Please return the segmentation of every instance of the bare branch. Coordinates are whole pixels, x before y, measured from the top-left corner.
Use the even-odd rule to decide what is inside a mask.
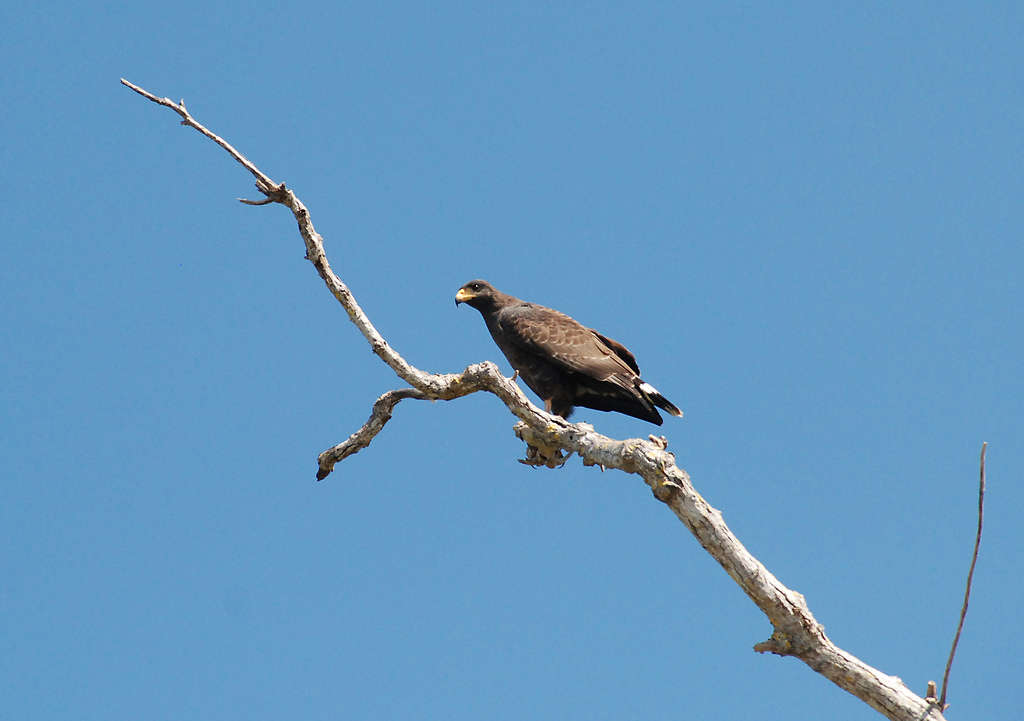
[[[985,459],[987,443],[983,443],[980,458],[980,472],[978,510],[978,519],[976,537],[972,559],[967,578],[965,594],[958,625],[944,672],[941,697],[938,702],[939,708],[944,711],[948,707],[946,703],[949,676],[954,657],[966,617],[971,591],[973,576],[979,553],[983,522],[985,483]]]
[[[389,391],[380,396],[374,404],[370,417],[363,426],[345,441],[320,454],[318,461],[319,468],[316,480],[321,481],[330,474],[337,463],[365,448],[382,429],[391,418],[395,407],[401,400],[408,398],[425,400],[430,398],[416,389],[409,388]]]
[[[826,636],[800,594],[785,587],[734,536],[719,513],[694,489],[686,472],[678,468],[664,438],[615,440],[599,434],[587,423],[572,423],[533,406],[513,380],[503,377],[492,362],[475,364],[458,374],[430,374],[413,367],[382,338],[327,261],[321,236],[314,230],[307,209],[284,184],[277,185],[222,140],[194,121],[182,105],[154,96],[128,82],[121,81],[141,95],[180,114],[184,122],[224,147],[257,178],[257,186],[269,201],[287,206],[296,218],[306,249],[306,256],[378,356],[413,388],[391,391],[378,399],[367,423],[347,440],[320,455],[319,479],[327,476],[335,463],[365,447],[383,427],[402,398],[449,400],[480,391],[492,392],[521,421],[514,430],[528,444],[527,461],[532,465],[558,466],[565,461],[562,451],[579,454],[584,464],[616,469],[641,476],[659,500],[666,504],[747,595],[764,612],[775,629],[770,639],[755,646],[756,651],[795,657],[894,721],[943,721],[943,716],[937,706],[915,695],[896,677],[885,675],[835,646]]]
[[[228,143],[194,120],[185,107],[184,100],[176,104],[168,98],[159,98],[141,88],[122,78],[120,82],[137,93],[156,103],[172,109],[182,117],[182,124],[193,128],[212,140],[228,152],[251,173],[256,177],[262,192],[280,187]]]

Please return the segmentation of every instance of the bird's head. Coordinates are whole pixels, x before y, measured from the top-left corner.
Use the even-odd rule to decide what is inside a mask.
[[[460,288],[455,297],[455,301],[456,305],[465,303],[479,310],[482,310],[495,302],[498,291],[486,281],[477,279],[469,282]]]

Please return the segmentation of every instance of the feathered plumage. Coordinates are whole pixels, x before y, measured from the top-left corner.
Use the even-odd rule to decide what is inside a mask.
[[[484,280],[474,280],[463,286],[456,295],[456,304],[465,303],[480,311],[494,341],[523,380],[544,402],[546,410],[568,419],[576,406],[622,413],[659,425],[663,422],[657,407],[677,417],[683,413],[652,386],[641,379],[639,368],[633,355],[620,343],[584,326],[561,312],[525,301],[499,291]]]

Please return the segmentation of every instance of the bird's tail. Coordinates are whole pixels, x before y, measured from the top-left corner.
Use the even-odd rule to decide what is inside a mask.
[[[647,382],[641,382],[638,388],[645,397],[656,406],[673,416],[682,417],[683,415],[682,411],[669,401],[656,389]]]

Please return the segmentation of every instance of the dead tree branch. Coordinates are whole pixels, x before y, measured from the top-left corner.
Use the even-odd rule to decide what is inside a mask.
[[[659,500],[666,504],[755,604],[763,611],[775,629],[769,639],[756,645],[754,650],[799,658],[816,671],[894,721],[943,721],[940,708],[911,692],[900,679],[881,673],[834,645],[809,610],[802,595],[782,585],[732,534],[719,511],[710,506],[693,487],[687,473],[678,467],[662,438],[616,440],[597,434],[589,424],[568,422],[534,406],[512,380],[503,377],[492,362],[473,365],[458,374],[429,374],[410,365],[380,335],[327,261],[322,238],[314,229],[307,209],[286,185],[274,183],[230,145],[195,121],[182,104],[159,98],[122,79],[122,83],[143,96],[180,114],[183,124],[193,127],[225,149],[255,177],[258,190],[267,197],[258,204],[279,203],[291,209],[306,247],[306,256],[375,352],[411,388],[391,391],[379,398],[367,423],[346,441],[320,455],[319,479],[327,476],[337,462],[367,446],[392,415],[395,405],[404,398],[450,400],[483,390],[494,395],[521,421],[515,432],[528,443],[528,461],[536,465],[557,465],[564,460],[561,451],[578,454],[586,465],[597,465],[641,476]]]
[[[368,446],[373,439],[391,418],[395,407],[400,401],[407,398],[428,399],[426,395],[415,389],[410,388],[389,391],[380,396],[374,404],[370,417],[365,424],[345,441],[321,453],[318,460],[317,481],[322,480],[331,473],[335,464]]]
[[[985,459],[987,443],[983,443],[980,458],[980,470],[977,531],[975,543],[966,583],[965,595],[957,628],[943,676],[942,691],[938,704],[943,711],[947,708],[946,701],[949,677],[951,668],[968,609],[974,572],[978,557],[982,532],[984,512],[985,477]]]

